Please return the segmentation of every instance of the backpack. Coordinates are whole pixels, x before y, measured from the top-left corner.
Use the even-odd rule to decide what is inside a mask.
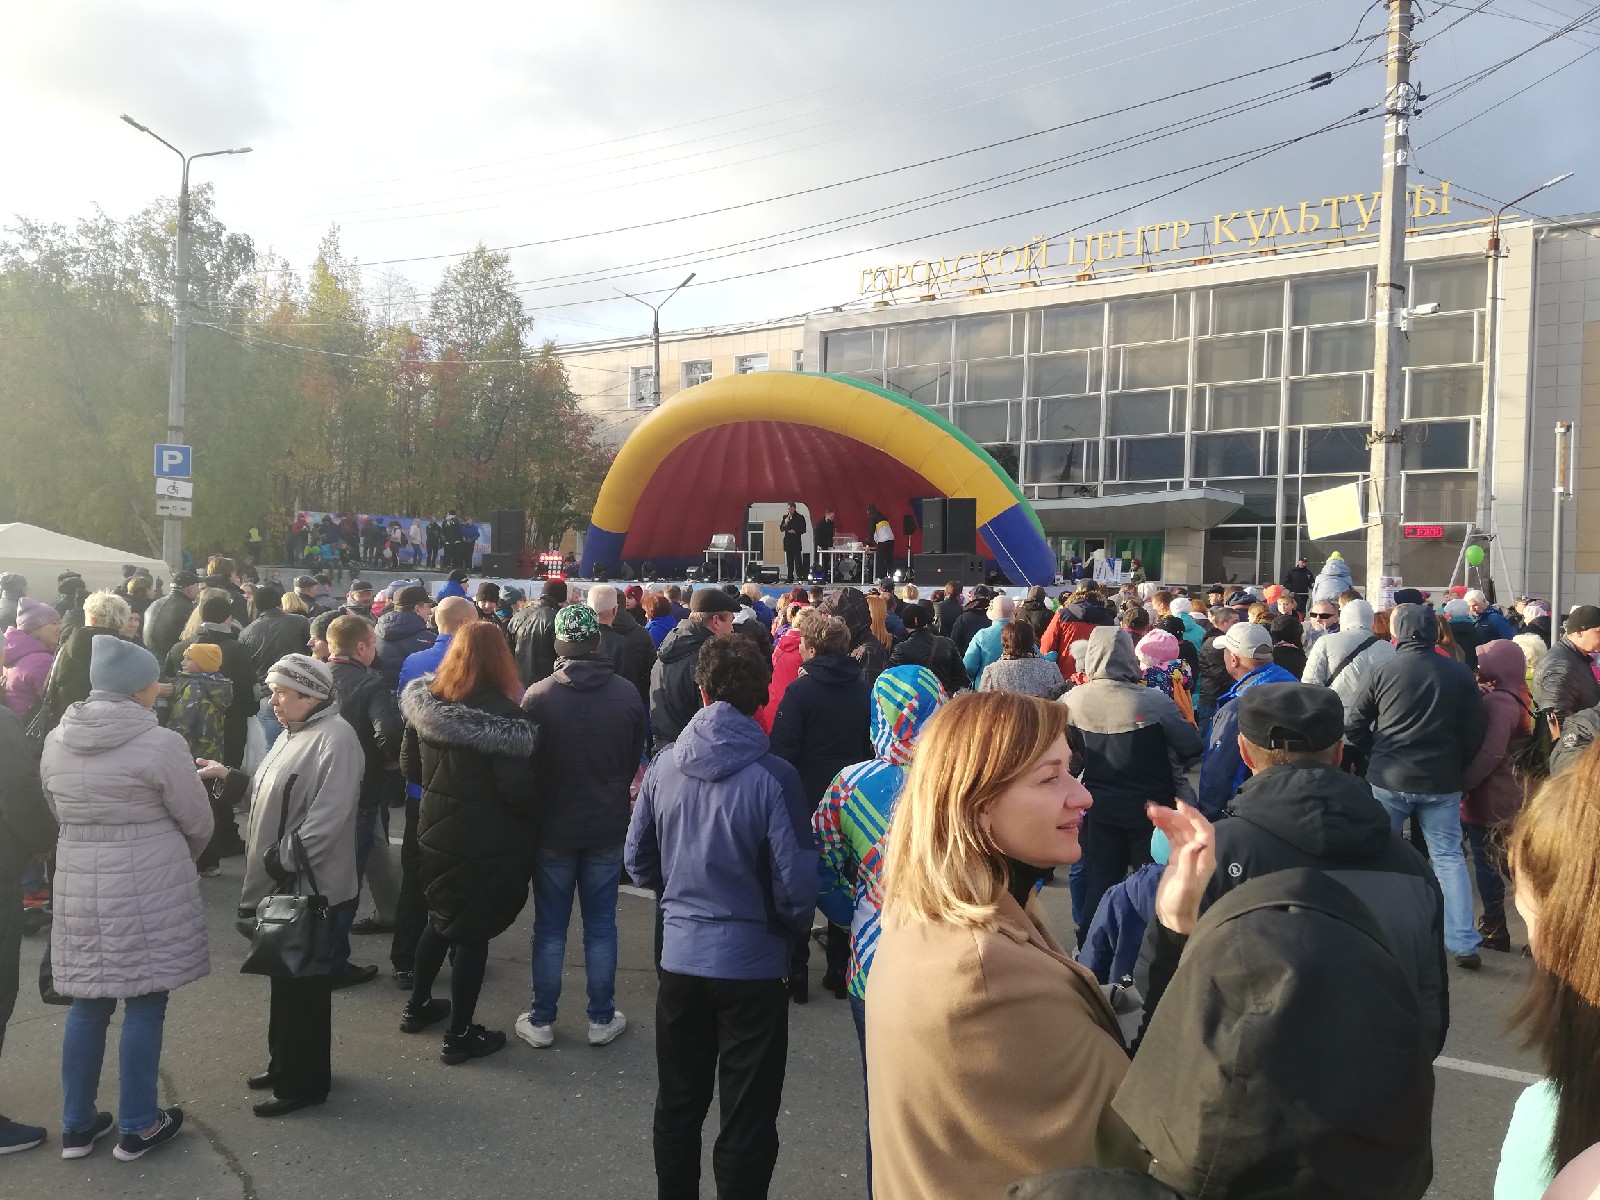
[[[1559,722],[1555,710],[1548,708],[1532,708],[1513,693],[1510,692],[1532,721],[1532,733],[1527,743],[1520,749],[1509,755],[1507,760],[1512,769],[1525,779],[1544,779],[1549,777],[1551,756],[1559,734]]]

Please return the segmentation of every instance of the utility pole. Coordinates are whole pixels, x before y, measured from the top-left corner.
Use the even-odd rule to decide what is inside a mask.
[[[643,304],[652,310],[653,379],[652,383],[653,399],[653,407],[659,407],[661,400],[661,373],[659,311],[680,290],[695,278],[696,272],[691,272],[682,282],[670,291],[664,299],[657,304],[653,305],[637,296],[619,290],[619,294]]]
[[[1410,82],[1411,35],[1413,20],[1411,0],[1389,0],[1386,64],[1385,127],[1379,247],[1375,293],[1375,345],[1373,382],[1372,429],[1368,436],[1371,478],[1376,515],[1368,509],[1366,593],[1380,604],[1384,578],[1400,577],[1400,548],[1403,370],[1405,364],[1407,171],[1410,155],[1409,124],[1416,94]]]
[[[167,439],[170,444],[184,445],[186,387],[186,348],[189,319],[190,247],[190,214],[189,169],[193,160],[205,157],[251,153],[250,147],[213,151],[187,156],[152,130],[123,113],[121,119],[134,128],[147,134],[178,155],[182,163],[175,251],[174,308],[170,347],[169,390],[167,422]],[[174,572],[182,569],[182,518],[163,518],[163,558]]]
[[[1562,609],[1562,590],[1564,547],[1564,505],[1569,496],[1570,435],[1573,423],[1562,421],[1556,423],[1554,434],[1554,464],[1555,482],[1553,490],[1552,527],[1552,574],[1550,598],[1552,629],[1559,628],[1565,614]]]

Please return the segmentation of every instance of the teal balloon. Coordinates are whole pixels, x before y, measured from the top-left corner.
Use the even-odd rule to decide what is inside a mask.
[[[1484,548],[1479,545],[1472,545],[1467,548],[1465,554],[1466,563],[1474,567],[1481,566],[1486,557]]]

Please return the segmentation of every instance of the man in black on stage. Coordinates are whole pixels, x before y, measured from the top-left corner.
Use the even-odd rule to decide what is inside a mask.
[[[787,510],[779,525],[783,538],[783,543],[786,559],[787,582],[793,583],[804,578],[804,571],[802,557],[803,536],[808,528],[805,517],[797,512],[795,501],[787,503]]]
[[[832,575],[831,563],[821,557],[823,551],[831,551],[833,547],[835,529],[834,510],[829,509],[815,527],[813,537],[814,550],[819,566],[825,566],[826,577],[831,581]]]

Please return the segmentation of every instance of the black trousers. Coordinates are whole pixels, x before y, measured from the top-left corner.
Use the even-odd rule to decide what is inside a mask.
[[[394,930],[391,946],[391,965],[395,971],[413,971],[418,943],[427,921],[427,911],[420,875],[420,850],[417,838],[420,800],[408,797],[405,803],[406,817],[400,856],[401,878],[395,909]]]
[[[1135,825],[1114,824],[1095,819],[1091,811],[1084,824],[1083,855],[1085,886],[1085,900],[1083,912],[1074,914],[1079,945],[1083,946],[1101,899],[1109,888],[1125,879],[1130,870],[1151,861],[1150,847],[1153,825],[1144,817]]]
[[[850,933],[848,929],[829,922],[826,927],[825,944],[825,961],[828,972],[837,974],[842,981],[847,975],[850,952]],[[810,955],[810,936],[797,939],[791,954],[790,968],[792,977],[802,977],[807,974]]]
[[[331,981],[326,975],[297,979],[270,979],[269,1072],[275,1079],[274,1094],[279,1097],[325,1096],[331,1087]]]
[[[28,863],[27,856],[0,849],[0,1050],[3,1050],[6,1027],[13,1013],[20,983],[20,949],[23,921],[21,876]]]
[[[875,571],[873,580],[864,582],[875,582],[891,575],[894,543],[890,541],[875,543]]]
[[[788,994],[782,980],[717,980],[661,971],[656,1010],[656,1048],[659,1084],[652,1131],[659,1200],[698,1200],[701,1165],[701,1128],[716,1088],[720,1098],[721,1124],[712,1154],[718,1200],[760,1200],[767,1195],[779,1148],[777,1125],[786,1065]]]
[[[447,954],[452,954],[451,998],[452,1004],[448,1033],[465,1034],[472,1021],[486,971],[489,942],[453,942],[428,923],[424,928],[415,954],[415,977],[410,1003],[419,1009],[431,999],[432,989]]]
[[[791,582],[804,579],[805,575],[802,551],[802,542],[800,537],[786,537],[784,539],[784,549],[786,560],[786,572],[787,580]]]

